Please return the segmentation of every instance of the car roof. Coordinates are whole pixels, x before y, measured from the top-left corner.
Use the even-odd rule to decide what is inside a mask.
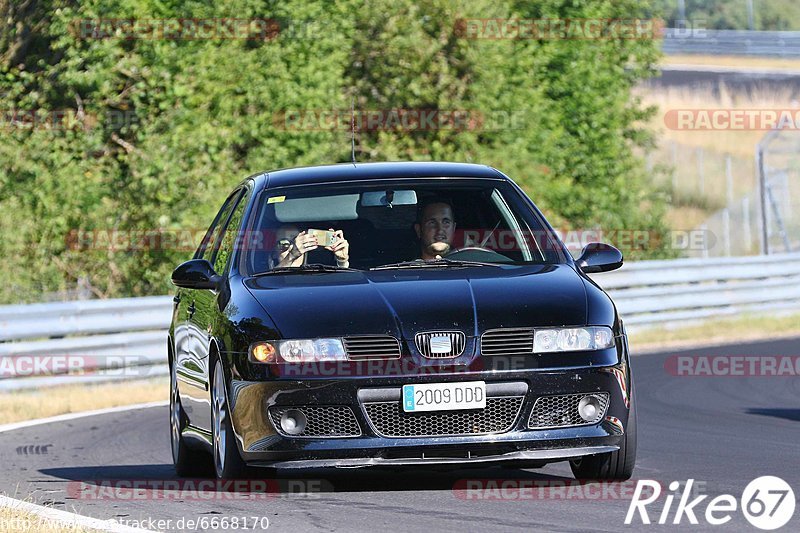
[[[499,179],[508,179],[495,169],[486,165],[446,162],[378,162],[376,163],[349,163],[291,168],[270,171],[263,174],[264,184],[270,188],[276,187],[342,181],[357,181],[387,178],[403,178],[456,177]]]

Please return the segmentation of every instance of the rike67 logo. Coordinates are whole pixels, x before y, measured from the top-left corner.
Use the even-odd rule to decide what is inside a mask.
[[[698,516],[704,518],[706,523],[713,525],[722,525],[728,523],[739,510],[750,524],[761,530],[775,530],[787,524],[792,517],[795,509],[795,496],[791,487],[783,479],[773,476],[762,476],[750,482],[745,488],[739,500],[729,494],[722,494],[705,503],[704,513],[701,506],[709,495],[701,495],[692,499],[694,479],[687,480],[681,492],[681,485],[677,480],[669,484],[669,492],[664,499],[664,504],[659,513],[654,504],[662,495],[661,485],[655,481],[639,480],[635,490],[624,523],[629,525],[640,520],[642,524],[652,524],[649,511],[657,512],[656,524],[680,524],[684,518],[692,525],[699,525]],[[673,502],[678,500],[673,513]]]

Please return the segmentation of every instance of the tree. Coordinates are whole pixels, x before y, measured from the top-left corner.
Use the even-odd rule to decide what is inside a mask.
[[[0,12],[9,23],[0,28],[0,109],[5,110],[0,135],[0,252],[12,277],[0,290],[0,301],[36,300],[42,293],[71,287],[84,278],[98,297],[162,294],[170,290],[169,274],[174,265],[187,258],[227,193],[246,175],[272,168],[345,161],[351,157],[347,126],[292,127],[286,113],[347,112],[353,99],[358,110],[429,110],[443,117],[456,112],[467,113],[467,125],[416,129],[364,128],[357,132],[358,160],[434,159],[479,162],[498,166],[520,183],[558,226],[661,230],[659,199],[647,193],[642,165],[632,152],[650,141],[638,125],[648,114],[629,94],[636,82],[652,73],[658,44],[651,40],[560,41],[548,40],[473,39],[464,34],[463,20],[484,18],[633,17],[643,12],[636,1],[547,0],[536,5],[506,1],[399,0],[395,3],[238,0],[218,5],[148,0],[29,1],[13,4],[0,0]],[[261,21],[238,38],[192,39],[163,38],[164,28],[134,34],[123,22],[183,19]],[[173,236],[165,250],[152,235]],[[665,252],[660,248],[643,252],[655,257]],[[265,27],[280,31],[257,32]]]

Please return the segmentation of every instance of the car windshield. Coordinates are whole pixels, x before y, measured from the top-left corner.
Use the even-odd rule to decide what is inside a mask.
[[[565,257],[561,243],[547,227],[541,216],[512,185],[500,180],[438,178],[430,179],[372,181],[358,184],[325,184],[282,187],[263,191],[246,234],[243,271],[251,276],[285,273],[316,273],[343,270],[373,270],[484,267],[495,268],[505,265],[564,263]]]

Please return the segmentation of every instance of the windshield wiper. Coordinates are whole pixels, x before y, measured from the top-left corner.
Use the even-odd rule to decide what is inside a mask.
[[[257,277],[274,274],[280,274],[289,273],[298,274],[324,272],[344,272],[342,271],[354,272],[359,270],[352,268],[315,263],[311,264],[306,264],[293,267],[276,267],[270,270],[253,274],[250,276]]]
[[[412,268],[439,268],[444,266],[461,267],[481,266],[502,267],[502,263],[492,263],[473,261],[466,261],[444,258],[430,260],[420,260],[420,259],[387,264],[371,268],[370,270],[399,269]]]

